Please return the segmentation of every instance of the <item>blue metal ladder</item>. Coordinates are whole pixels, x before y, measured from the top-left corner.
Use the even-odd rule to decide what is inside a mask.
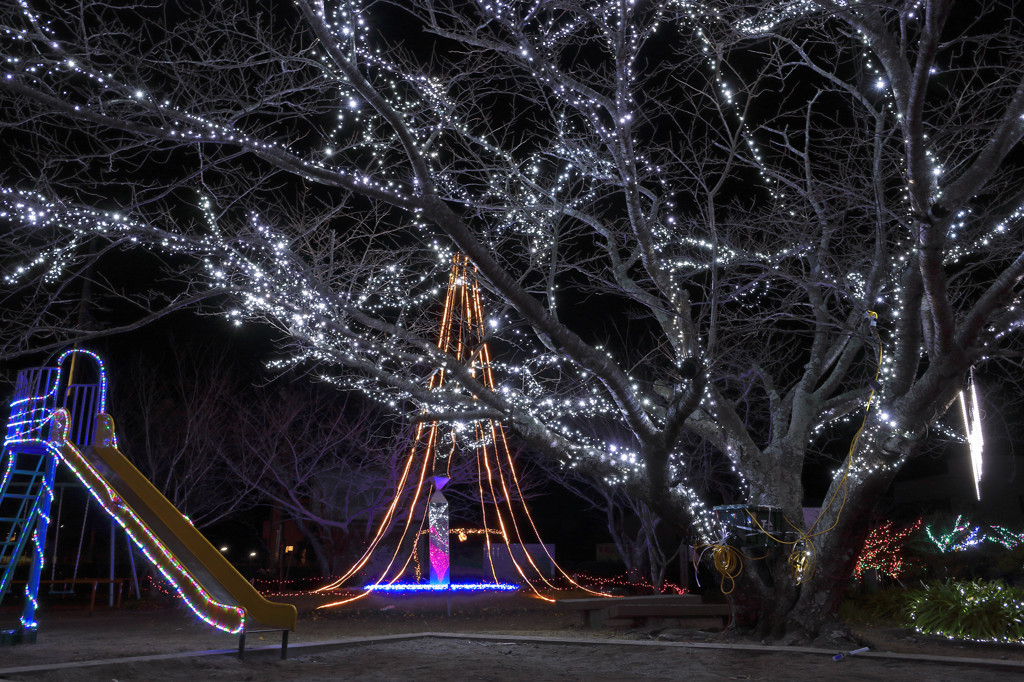
[[[0,640],[34,641],[36,626],[34,617],[50,510],[57,459],[42,448],[25,444],[5,448],[4,459],[10,463],[10,475],[0,496],[0,600],[6,594],[21,563],[21,559],[28,548],[29,571],[25,587],[25,605],[19,628],[9,632],[0,630]]]
[[[23,370],[18,376],[0,464],[0,602],[5,597],[17,574],[28,564],[23,612],[18,627],[8,630],[0,629],[0,645],[35,641],[37,630],[35,619],[39,582],[42,571],[58,457],[48,446],[51,416],[56,408],[65,407],[72,413],[71,441],[82,448],[90,443],[96,414],[104,409],[105,385],[102,363],[91,352],[75,350],[62,355],[56,366]],[[99,367],[100,382],[91,384],[66,384],[68,377],[62,378],[65,359],[80,353],[95,359]]]

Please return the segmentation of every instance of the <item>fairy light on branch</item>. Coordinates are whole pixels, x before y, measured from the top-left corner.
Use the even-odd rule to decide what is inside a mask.
[[[793,25],[812,32],[845,14],[814,0],[768,2],[757,12],[693,1],[576,3],[555,12],[543,4],[490,0],[467,4],[431,28],[455,32],[442,40],[495,40],[494,68],[523,81],[550,116],[525,144],[506,144],[507,121],[478,116],[480,101],[443,73],[447,55],[415,69],[390,56],[373,21],[375,3],[351,0],[322,3],[298,0],[318,34],[299,57],[268,60],[303,72],[304,92],[318,92],[317,123],[299,137],[265,110],[234,118],[202,98],[190,106],[156,60],[123,70],[62,39],[59,19],[51,23],[24,0],[4,31],[4,79],[24,91],[34,88],[93,121],[118,107],[130,124],[145,126],[147,138],[202,151],[215,144],[257,158],[311,186],[339,187],[395,206],[426,256],[396,265],[372,250],[359,276],[313,276],[289,225],[274,225],[275,207],[234,216],[231,197],[198,197],[203,227],[159,229],[139,216],[78,208],[57,198],[1,189],[2,219],[67,236],[6,272],[5,283],[55,282],[73,274],[93,243],[131,244],[202,265],[188,285],[233,292],[227,317],[237,326],[251,319],[277,326],[295,340],[295,353],[271,365],[315,367],[317,375],[341,389],[356,389],[396,411],[411,403],[424,414],[454,414],[482,409],[471,379],[460,383],[443,352],[413,332],[441,294],[453,251],[450,239],[424,215],[423,184],[433,184],[436,199],[471,217],[469,231],[503,263],[507,257],[555,319],[567,304],[559,282],[530,281],[547,268],[558,272],[559,230],[580,225],[606,247],[608,263],[585,262],[580,273],[627,273],[611,285],[646,316],[685,318],[680,296],[730,268],[741,272],[713,293],[743,324],[779,318],[768,308],[806,288],[827,298],[820,337],[830,344],[867,347],[855,317],[878,304],[883,328],[895,333],[917,315],[902,287],[920,252],[912,234],[929,206],[912,206],[899,98],[907,94],[866,33],[847,26],[835,42],[840,51],[803,50],[787,33]],[[624,422],[623,405],[635,405],[654,431],[665,425],[663,406],[645,385],[688,355],[679,325],[663,324],[669,357],[636,364],[595,343],[592,351],[628,378],[617,396],[513,311],[500,320],[501,339],[517,346],[502,363],[488,361],[502,382],[490,387],[493,411],[548,435],[572,468],[599,461],[611,486],[645,477],[644,438],[601,438],[581,423]],[[643,136],[664,133],[643,70],[648,39],[669,30],[707,66],[675,81],[712,102],[710,113],[736,145],[706,167],[738,161],[753,181],[751,204],[782,228],[782,238],[713,239],[692,206],[689,160],[672,146],[691,131],[668,141]],[[823,90],[853,101],[859,122],[878,123],[879,161],[893,170],[869,205],[843,207],[828,167],[817,166],[823,145],[809,135],[805,151],[793,127],[781,137],[756,118],[774,113],[759,96],[793,102],[787,74],[779,87],[759,87],[774,78],[755,55],[781,56],[786,74],[817,68]],[[720,351],[695,417],[713,435],[737,498],[771,503],[756,461],[768,452],[758,426],[728,427],[728,404],[717,400],[737,387],[728,354]],[[890,383],[900,358],[928,352],[898,347],[877,375],[879,414],[833,479],[844,495],[869,477],[899,468],[904,455],[877,456],[881,444],[919,433],[922,424],[902,424]],[[981,204],[953,207],[943,264],[967,263],[1015,240],[1022,210],[998,198],[998,218]],[[920,140],[924,164],[915,201],[935,203],[965,166],[946,130],[936,124],[936,134]],[[668,444],[671,491],[706,541],[720,536],[690,464],[696,460],[682,442]],[[877,263],[869,249],[848,258],[813,235],[785,235],[808,224],[866,225],[875,206],[880,238]],[[812,425],[793,447],[794,461],[813,451],[828,429],[855,425],[853,398],[808,416]],[[639,263],[613,204],[622,196],[632,202],[626,210],[650,224],[649,263]],[[504,435],[468,418],[454,436],[466,448],[493,447]],[[829,185],[826,205],[838,204],[844,216],[816,213],[799,192],[816,183]],[[920,2],[884,10],[880,24],[920,27]],[[866,370],[852,361],[834,383],[833,397],[856,386]],[[579,53],[609,59],[581,80],[568,64]],[[1019,312],[987,330],[997,341],[1022,326]],[[426,388],[408,368],[438,368],[445,380]],[[699,320],[717,319],[713,306],[694,295]],[[416,465],[402,474],[410,486],[429,486]],[[980,424],[977,455],[971,439],[976,491],[980,496]],[[742,57],[744,37],[772,47]],[[716,220],[734,209],[709,202],[707,215]],[[427,171],[411,172],[405,158],[419,155]],[[769,391],[786,402],[788,376]],[[256,45],[251,62],[261,62],[269,42]],[[807,178],[786,166],[806,160]],[[927,65],[928,76],[945,76],[939,65]],[[785,433],[787,424],[772,422],[770,433]],[[483,56],[489,49],[478,45],[467,53]],[[797,326],[782,323],[790,340]],[[273,106],[289,101],[283,89]]]

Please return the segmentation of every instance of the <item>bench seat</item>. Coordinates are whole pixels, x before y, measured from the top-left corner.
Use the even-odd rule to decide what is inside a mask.
[[[600,627],[610,620],[641,619],[678,619],[683,624],[687,621],[695,621],[704,624],[710,622],[725,626],[731,614],[731,610],[728,604],[703,604],[700,595],[685,594],[683,595],[650,595],[640,596],[557,600],[557,605],[560,609],[580,611],[586,625],[593,628]]]

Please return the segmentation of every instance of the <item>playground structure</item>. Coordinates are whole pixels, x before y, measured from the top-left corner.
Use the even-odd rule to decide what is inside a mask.
[[[503,425],[492,419],[475,419],[457,426],[440,420],[420,421],[396,487],[396,493],[365,553],[344,575],[315,591],[320,592],[334,591],[368,565],[374,553],[384,548],[382,542],[393,528],[400,527],[400,536],[383,571],[358,594],[320,607],[325,608],[346,604],[375,591],[508,591],[517,585],[500,581],[495,570],[493,545],[503,545],[519,579],[545,601],[555,601],[539,593],[537,583],[554,589],[541,565],[551,566],[567,584],[593,594],[607,596],[582,587],[557,564],[550,546],[544,544],[525,501]],[[487,390],[496,390],[481,296],[475,270],[467,257],[457,253],[453,258],[436,347],[460,365]],[[449,503],[443,491],[450,479],[453,460],[471,450],[476,462],[478,499],[483,528],[467,530],[449,527]],[[474,583],[453,583],[450,568],[450,541],[453,534],[463,541],[468,534],[483,536],[492,582]],[[418,538],[426,534],[430,582],[400,582],[417,556]],[[430,375],[427,388],[432,391],[451,390],[445,383],[451,370],[441,366]],[[537,547],[538,557],[525,549]],[[407,508],[402,520],[397,510]],[[425,508],[427,512],[416,520],[415,516]],[[419,580],[419,563],[417,559],[416,576]]]
[[[288,631],[296,629],[297,611],[293,605],[266,601],[226,559],[118,450],[113,419],[105,411],[107,383],[102,361],[97,355],[81,349],[64,353],[53,367],[29,369],[19,372],[0,464],[0,601],[14,582],[15,573],[27,562],[23,612],[17,628],[0,631],[3,643],[34,642],[38,627],[35,617],[57,467],[62,462],[69,467],[105,513],[116,522],[201,620],[223,631],[243,636],[256,625],[283,632],[283,653]],[[94,383],[73,383],[75,363],[94,360],[99,377]]]

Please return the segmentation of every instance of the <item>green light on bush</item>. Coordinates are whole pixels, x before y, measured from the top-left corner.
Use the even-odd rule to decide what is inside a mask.
[[[987,528],[980,526],[973,526],[964,521],[962,515],[957,517],[951,530],[941,534],[930,526],[925,527],[925,532],[930,541],[936,546],[941,553],[948,553],[962,551],[979,545],[984,542],[992,542],[1000,545],[1007,549],[1012,549],[1024,543],[1024,533],[1018,533],[1001,526],[991,526]]]
[[[1024,608],[1024,588],[1010,587],[1000,582],[978,582],[953,582],[932,584],[910,597],[908,609],[908,625],[920,633],[979,642],[1024,643],[1024,621],[1020,618]]]

